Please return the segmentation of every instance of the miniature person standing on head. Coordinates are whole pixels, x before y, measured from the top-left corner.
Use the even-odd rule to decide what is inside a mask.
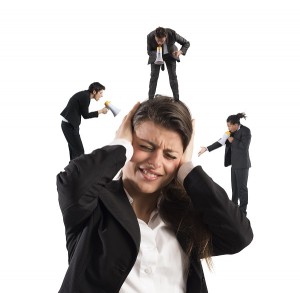
[[[81,91],[73,95],[70,99],[67,105],[60,115],[62,116],[62,122],[61,126],[65,137],[68,143],[70,156],[70,160],[71,160],[85,153],[79,132],[79,126],[81,122],[81,115],[84,119],[95,118],[100,114],[106,114],[109,110],[105,107],[97,111],[89,112],[89,107],[91,99],[95,99],[97,101],[103,96],[104,86],[98,82],[95,82],[90,85],[88,90]]]
[[[178,82],[176,72],[176,62],[180,62],[179,55],[185,55],[187,51],[190,46],[190,42],[185,39],[176,33],[173,29],[159,27],[147,35],[147,52],[149,56],[148,64],[151,64],[151,76],[149,86],[149,99],[154,98],[158,80],[160,68],[164,71],[164,64],[155,64],[157,56],[157,51],[159,47],[162,53],[162,59],[166,64],[169,76],[169,80],[170,84],[173,94],[174,100],[179,100],[179,95]],[[179,50],[175,45],[175,41],[176,42],[183,46]]]
[[[240,118],[246,118],[245,113],[239,113],[235,115],[230,115],[227,119],[227,125],[229,131],[225,132],[222,138],[208,147],[201,147],[198,156],[202,154],[206,151],[212,151],[226,144],[225,153],[225,160],[224,165],[226,167],[231,165],[231,174],[232,196],[232,200],[237,206],[239,200],[239,206],[242,211],[247,215],[248,194],[248,190],[247,185],[249,169],[251,165],[249,154],[249,149],[251,138],[251,134],[250,129],[245,126],[240,124]]]

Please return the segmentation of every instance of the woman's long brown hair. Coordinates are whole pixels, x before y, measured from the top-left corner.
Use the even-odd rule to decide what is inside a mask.
[[[190,199],[182,185],[175,179],[169,185],[163,188],[162,195],[159,205],[159,212],[163,220],[171,226],[179,240],[184,250],[189,257],[192,255],[200,259],[204,258],[211,269],[211,234],[202,220],[201,215],[194,209]],[[187,106],[182,101],[174,101],[172,98],[164,96],[157,96],[153,99],[144,101],[137,110],[133,118],[133,128],[135,129],[142,123],[146,121],[151,121],[169,130],[177,132],[181,138],[183,146],[183,150],[185,150],[191,139],[193,131],[191,114]]]

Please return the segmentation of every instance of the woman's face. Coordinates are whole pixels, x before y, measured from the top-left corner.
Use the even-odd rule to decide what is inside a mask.
[[[154,193],[171,182],[177,172],[181,158],[183,154],[183,147],[181,139],[178,133],[159,126],[150,121],[147,121],[140,124],[135,130],[132,143],[134,152],[132,158],[123,168],[123,178],[124,186],[131,196],[141,195]]]

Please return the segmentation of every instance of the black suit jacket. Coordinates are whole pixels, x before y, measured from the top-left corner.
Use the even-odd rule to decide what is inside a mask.
[[[231,144],[227,139],[226,143],[224,163],[225,167],[232,165],[232,168],[236,169],[251,168],[251,163],[249,153],[249,148],[251,140],[251,133],[250,129],[245,126],[240,125],[240,129],[230,135],[235,138]],[[210,151],[212,151],[222,146],[219,142],[216,142],[206,148]]]
[[[112,180],[126,161],[124,146],[115,145],[103,147],[90,154],[81,156],[71,161],[64,171],[57,175],[57,183],[60,206],[64,220],[69,258],[69,266],[61,287],[58,293],[117,293],[120,289],[136,260],[141,240],[138,222],[135,214],[124,191],[121,180],[117,181]],[[196,209],[202,214],[203,220],[207,224],[213,235],[212,242],[215,255],[236,253],[249,244],[253,236],[249,220],[240,211],[228,198],[224,190],[220,187],[198,166],[193,169],[184,181],[184,186]],[[205,293],[207,290],[200,260],[192,257],[190,261],[190,266],[186,293]],[[184,240],[184,235],[177,235],[180,244]]]
[[[182,45],[181,50],[183,55],[185,55],[187,51],[190,46],[190,42],[185,39],[176,33],[174,30],[168,28],[166,29],[167,35],[166,44],[171,57],[173,57],[172,54],[175,51],[177,51],[177,47],[175,46],[175,42],[176,42]],[[158,45],[155,39],[155,31],[153,31],[147,35],[147,52],[149,56],[148,60],[148,64],[154,63],[156,59],[156,54]],[[177,58],[173,58],[175,59],[179,62],[180,61],[179,57]]]
[[[70,123],[76,128],[80,126],[81,120],[81,116],[85,119],[93,118],[98,117],[98,111],[89,112],[90,98],[90,94],[88,90],[86,90],[77,93],[71,97],[67,105],[60,115],[64,117]]]

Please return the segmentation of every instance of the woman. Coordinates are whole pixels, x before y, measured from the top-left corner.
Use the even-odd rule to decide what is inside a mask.
[[[222,138],[208,147],[201,147],[201,148],[198,154],[199,156],[208,150],[210,152],[226,144],[225,153],[225,158],[224,163],[225,167],[232,165],[231,172],[232,200],[237,206],[239,204],[240,209],[247,215],[248,195],[248,190],[247,186],[249,170],[251,163],[249,153],[249,148],[251,140],[251,133],[250,129],[240,123],[241,118],[247,119],[245,113],[239,113],[235,115],[230,115],[227,119],[227,126],[229,131],[225,132]]]
[[[189,110],[181,101],[176,102],[168,97],[161,97],[136,104],[123,121],[117,132],[115,141],[111,144],[72,161],[57,177],[59,200],[66,229],[67,247],[69,255],[69,267],[59,292],[81,293],[118,292],[173,292],[207,292],[206,286],[200,259],[205,258],[209,264],[211,255],[232,254],[240,251],[250,243],[253,237],[250,222],[228,198],[224,190],[211,180],[199,166],[194,167],[191,162],[193,147],[193,125]],[[122,167],[122,173],[119,180],[112,180]]]

